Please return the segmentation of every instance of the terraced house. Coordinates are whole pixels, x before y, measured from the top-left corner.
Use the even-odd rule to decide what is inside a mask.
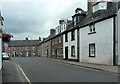
[[[120,0],[119,1],[118,6],[117,16],[118,22],[117,23],[118,27],[117,25],[118,30],[117,28],[118,34],[117,33],[118,38],[118,42],[117,40],[118,46],[117,44],[118,48],[118,51],[117,49],[119,59],[118,57],[118,63],[120,66]]]
[[[59,25],[54,29],[50,29],[50,34],[47,38],[43,39],[43,40],[38,46],[38,52],[41,54],[39,55],[45,57],[58,58],[63,58],[63,34],[62,33],[64,32],[71,21],[72,20],[63,19],[61,20],[59,20]]]
[[[14,41],[9,44],[9,46],[11,49],[9,48],[8,53],[12,53],[10,52],[13,51],[12,55],[15,56],[38,56],[54,58],[61,58],[67,60],[73,60],[85,63],[90,63],[108,65],[120,65],[120,0],[119,2],[115,2],[104,0],[94,0],[94,2],[91,2],[91,0],[88,0],[87,4],[88,9],[89,10],[85,11],[80,8],[78,8],[75,10],[75,14],[71,17],[72,19],[72,21],[68,20],[59,20],[59,22],[58,26],[52,29],[50,29],[50,35],[46,38],[43,39],[43,41],[39,40],[33,41],[29,40],[19,41],[18,42]]]
[[[65,32],[63,38],[63,54],[64,52],[63,58],[66,59],[78,60],[79,62],[90,63],[98,64],[111,65],[118,65],[118,53],[117,53],[119,45],[118,47],[118,43],[120,42],[117,42],[119,37],[118,38],[118,33],[117,29],[119,29],[117,26],[117,16],[119,19],[119,15],[118,16],[117,13],[117,7],[118,3],[117,2],[99,1],[90,2],[90,0],[88,0],[88,10],[86,14],[85,13],[84,14],[82,9],[75,9],[79,11],[75,13],[77,13],[82,17],[78,17],[82,20],[76,19],[75,20],[73,15],[73,26],[69,28]],[[78,20],[78,23],[75,27],[75,25]],[[119,11],[118,10],[118,15],[119,13]]]
[[[2,16],[1,15],[1,10],[0,12],[0,84],[2,81],[2,77],[1,79],[2,75],[2,70],[1,72],[2,66],[2,34],[3,24],[3,20],[4,20]]]
[[[26,57],[31,56],[29,57],[34,56],[38,56],[38,50],[37,46],[41,41],[40,37],[39,40],[28,40],[28,38],[24,39],[26,40],[13,40],[10,42],[9,43],[7,48],[6,46],[5,52],[7,52],[10,56],[17,57]]]
[[[100,1],[96,2],[89,3],[87,4],[92,5],[87,8],[91,10],[84,20],[81,23],[79,28],[80,34],[80,38],[79,36],[80,42],[79,42],[80,44],[80,62],[92,63],[99,64],[112,65],[116,65],[117,63],[117,55],[115,51],[116,49],[116,41],[115,43],[116,37],[116,15],[116,7],[117,3],[115,2]]]

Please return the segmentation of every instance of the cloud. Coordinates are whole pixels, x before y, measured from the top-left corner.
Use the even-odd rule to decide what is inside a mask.
[[[14,34],[14,38],[12,39],[23,39],[27,36],[30,35],[34,38],[33,39],[40,37],[39,36],[43,37],[47,37],[49,35],[49,31],[51,28],[55,28],[58,24],[59,19],[66,18],[71,19],[71,17],[74,13],[74,11],[77,7],[81,7],[82,9],[86,10],[86,1],[76,0],[14,0],[8,0],[10,1],[5,0],[1,2],[2,8],[2,14],[5,19],[4,24],[4,30],[5,30],[10,33]]]

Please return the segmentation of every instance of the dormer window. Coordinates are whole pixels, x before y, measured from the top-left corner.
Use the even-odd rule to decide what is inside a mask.
[[[94,22],[93,24],[89,25],[89,31],[88,35],[96,33],[95,26]]]
[[[107,1],[98,1],[100,2],[96,2],[93,6],[93,12],[95,12],[99,10],[103,10],[107,9]]]
[[[75,11],[76,14],[79,14],[77,13],[81,14],[82,13],[82,9],[81,8],[77,8]]]

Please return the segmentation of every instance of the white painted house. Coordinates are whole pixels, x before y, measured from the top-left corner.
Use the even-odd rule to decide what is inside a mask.
[[[0,71],[2,67],[2,33],[3,23],[2,20],[3,22],[3,17],[1,15],[1,10],[0,13]]]
[[[119,0],[118,7],[117,15],[118,23],[117,21],[118,29],[118,63],[120,66],[120,0]]]
[[[116,9],[115,7],[116,3],[109,2],[109,3],[105,1],[98,1],[100,2],[93,3],[91,9],[92,7],[93,12],[87,16],[83,22],[81,23],[79,31],[79,35],[80,42],[79,40],[80,47],[79,45],[80,49],[79,51],[80,53],[80,57],[79,55],[80,62],[89,63],[99,64],[110,65],[116,65],[117,59],[117,57],[115,51],[116,50],[115,43],[116,33],[115,35],[116,23]]]
[[[65,19],[61,19],[63,20],[59,20],[59,24],[55,29],[55,35],[56,35],[65,31],[68,25],[70,24],[71,20]]]
[[[79,27],[77,25],[79,24],[82,19],[86,16],[86,12],[79,8],[78,7],[75,11],[75,13],[72,17],[72,23],[71,23],[69,27],[68,25],[67,31],[64,33],[63,38],[63,58],[67,60],[67,59],[70,60],[74,60],[79,61],[79,41],[78,43],[79,39],[78,37],[79,33],[79,30],[75,29],[75,28]]]

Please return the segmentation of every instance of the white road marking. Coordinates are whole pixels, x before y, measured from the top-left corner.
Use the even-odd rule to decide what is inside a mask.
[[[23,70],[20,66],[19,64],[18,66],[22,72],[24,76],[28,82],[30,84],[32,84],[26,75]]]

